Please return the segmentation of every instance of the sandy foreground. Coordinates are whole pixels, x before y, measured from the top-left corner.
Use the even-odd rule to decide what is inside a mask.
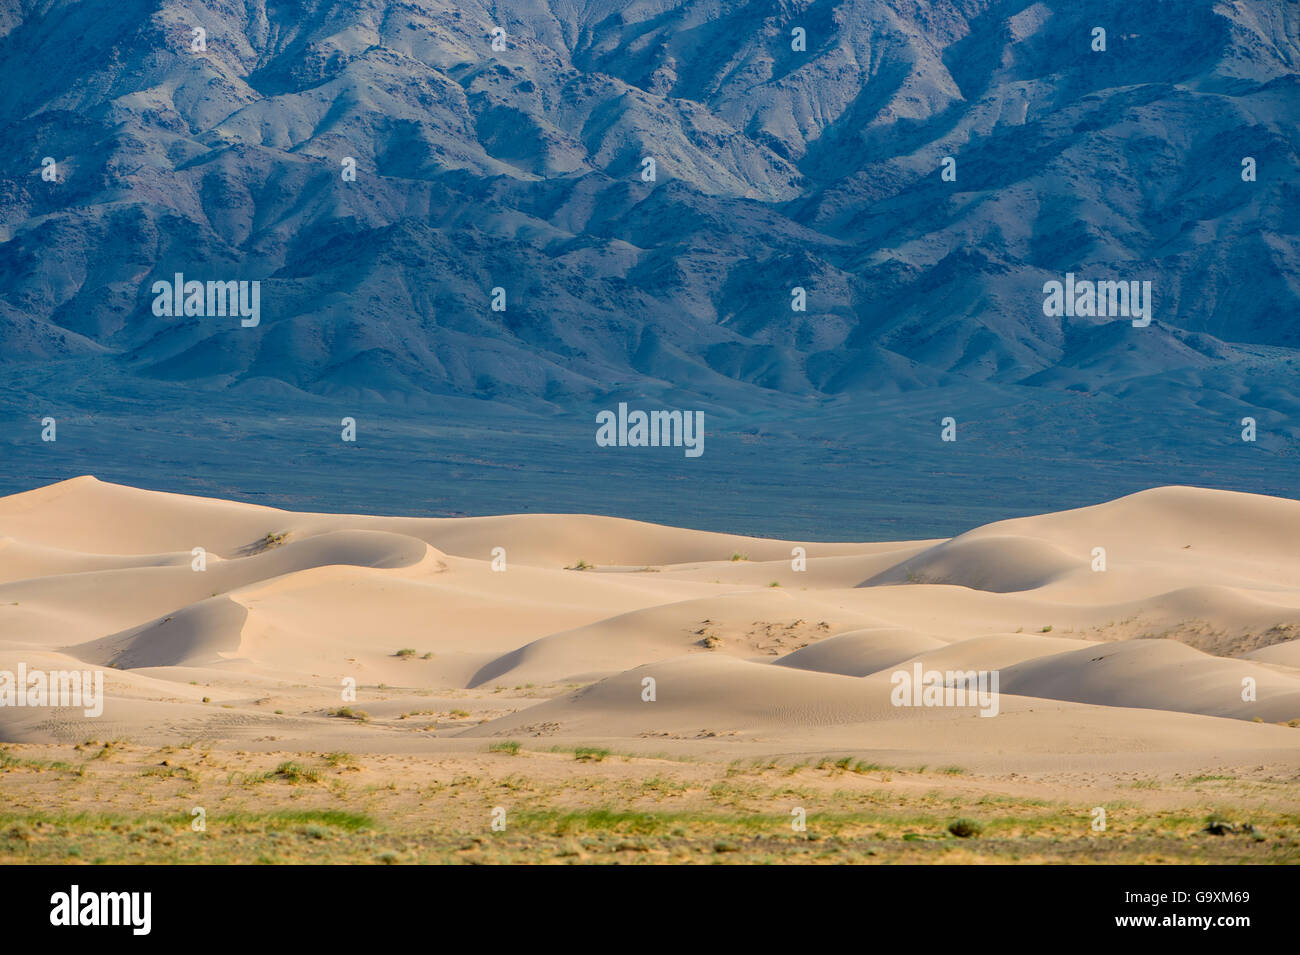
[[[311,514],[134,489],[83,477],[0,499],[0,695],[7,672],[102,671],[102,715],[74,707],[0,705],[0,860],[287,861],[675,861],[783,858],[791,861],[1182,860],[1298,861],[1300,842],[1300,501],[1185,487],[1158,488],[1090,508],[998,522],[945,541],[823,544],[751,539],[578,514],[429,519]],[[899,706],[899,674],[997,674],[995,705],[927,705],[909,690]],[[190,813],[201,805],[221,839],[191,839]],[[976,836],[949,831],[958,817],[976,821]],[[1210,816],[1231,824],[1206,834]]]

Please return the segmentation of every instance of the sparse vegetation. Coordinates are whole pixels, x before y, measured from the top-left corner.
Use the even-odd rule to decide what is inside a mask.
[[[166,778],[179,777],[187,779],[191,779],[195,776],[189,768],[182,766],[172,766],[165,762],[163,764],[145,769],[140,772],[140,776],[154,776]]]
[[[354,709],[348,706],[344,706],[330,712],[329,715],[336,717],[364,722],[369,721],[370,717],[366,711],[359,709]]]
[[[319,782],[319,771],[305,768],[296,762],[286,761],[279,764],[272,773],[273,776],[292,783],[307,782]]]
[[[259,540],[253,549],[263,551],[282,545],[288,537],[288,532],[279,533],[269,532]]]
[[[600,748],[554,749],[580,762],[604,762],[599,772],[487,772],[484,749],[461,754],[469,763],[445,773],[448,756],[389,756],[367,761],[364,775],[329,771],[355,765],[347,753],[265,755],[194,748],[193,744],[160,748],[115,742],[111,767],[91,761],[108,747],[89,739],[75,746],[12,744],[0,750],[0,765],[9,811],[0,811],[0,863],[217,863],[642,862],[947,863],[1143,862],[1300,863],[1300,817],[1292,809],[1300,782],[1254,774],[1212,779],[1216,804],[1266,785],[1280,808],[1240,810],[1186,805],[1194,789],[1156,788],[1138,806],[1113,797],[1103,800],[1111,824],[1103,840],[1091,830],[1088,803],[1061,803],[1050,781],[1015,795],[986,790],[984,776],[951,786],[945,776],[889,767],[837,754],[822,758],[815,773],[808,762],[761,755],[722,766],[706,760],[616,753]],[[483,806],[512,805],[506,832],[485,833]],[[101,772],[50,776],[48,770],[66,766],[60,753],[76,753]],[[186,805],[208,805],[207,832],[195,835],[189,814],[174,808],[178,792]],[[807,807],[807,831],[791,831],[790,805]],[[889,781],[892,773],[932,780],[922,788],[899,787]],[[487,748],[496,755],[512,752],[518,740],[493,740]],[[518,768],[546,768],[544,750]],[[243,810],[251,788],[256,792],[257,813]],[[205,771],[186,776],[175,755],[186,752],[186,768]]]

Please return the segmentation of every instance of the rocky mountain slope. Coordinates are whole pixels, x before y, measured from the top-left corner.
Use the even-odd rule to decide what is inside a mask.
[[[1300,8],[1288,0],[1037,2],[1002,0],[685,1],[245,0],[16,0],[0,8],[0,138],[7,146],[0,183],[0,361],[69,369],[122,393],[140,378],[286,395],[296,391],[408,403],[443,394],[567,405],[622,389],[681,391],[744,408],[750,401],[961,384],[1025,385],[1138,397],[1221,394],[1285,413],[1295,407],[1299,293]],[[1125,318],[1044,315],[1043,285],[1070,272],[1081,278],[1152,281],[1153,323],[1140,329]],[[261,280],[261,323],[251,329],[228,317],[156,317],[151,284],[179,273],[197,280]],[[806,311],[792,310],[792,288],[805,289]],[[1243,181],[1242,158],[1255,159],[1256,181]],[[956,181],[942,178],[944,156],[955,159]],[[505,289],[505,311],[493,311],[493,288]]]

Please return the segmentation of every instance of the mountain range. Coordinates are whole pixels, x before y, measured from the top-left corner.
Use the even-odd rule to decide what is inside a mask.
[[[1111,394],[1205,389],[1290,412],[1300,335],[1300,201],[1295,174],[1300,133],[1300,8],[1290,2],[879,2],[602,2],[192,2],[52,0],[0,11],[0,136],[10,146],[0,188],[0,340],[4,364],[75,369],[122,393],[142,379],[289,397],[296,392],[410,404],[443,394],[565,407],[625,389],[690,393],[742,409],[760,401],[988,383]],[[155,317],[150,284],[178,273],[197,280],[261,280],[263,320],[255,330],[212,316]],[[1047,317],[1042,286],[1067,274],[1153,284],[1154,322],[1144,329],[1120,317]],[[806,311],[792,309],[793,288],[804,289]],[[1243,181],[1244,158],[1255,160],[1255,181]]]

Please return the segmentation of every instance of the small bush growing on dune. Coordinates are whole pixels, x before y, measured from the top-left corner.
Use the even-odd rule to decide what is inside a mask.
[[[1048,633],[1053,631],[1053,625],[1047,625],[1040,630],[1041,633]]]
[[[742,554],[739,552],[733,552],[730,559],[732,562],[743,561],[748,561],[749,559],[748,555]]]
[[[947,827],[949,833],[959,838],[967,838],[979,835],[983,830],[982,825],[976,821],[963,818],[954,821]]]
[[[578,747],[574,753],[575,759],[581,761],[593,761],[598,762],[602,761],[609,756],[610,751],[606,749],[587,747]]]
[[[520,743],[516,741],[503,741],[492,743],[489,747],[489,752],[498,752],[507,753],[511,755],[517,755],[520,750]]]
[[[365,722],[369,720],[369,714],[363,710],[355,710],[350,707],[345,706],[330,712],[329,715],[341,718],[352,719]]]
[[[416,652],[414,648],[402,648],[395,652],[394,656],[401,658],[407,658],[415,656]]]
[[[304,782],[315,782],[319,780],[319,773],[314,770],[307,769],[294,762],[282,762],[274,771],[272,775],[293,783]]]
[[[593,566],[584,560],[586,559],[580,559],[578,562],[571,566],[564,568],[568,570],[585,571],[593,568]]]
[[[469,712],[462,709],[452,709],[449,714],[451,718],[466,718],[470,716]]]

